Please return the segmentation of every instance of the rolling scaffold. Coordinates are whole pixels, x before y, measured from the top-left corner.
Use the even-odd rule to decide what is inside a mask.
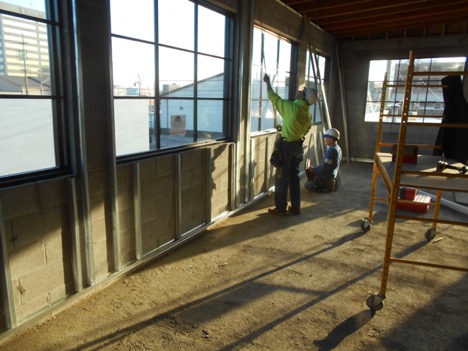
[[[373,310],[379,310],[383,308],[391,263],[399,263],[468,272],[468,268],[392,257],[392,250],[396,220],[414,220],[432,223],[423,236],[429,241],[436,237],[438,223],[464,226],[468,226],[468,222],[450,220],[439,218],[442,195],[444,191],[459,192],[468,192],[468,174],[466,174],[466,166],[459,162],[435,156],[418,155],[417,163],[403,163],[406,146],[407,129],[411,127],[468,128],[468,124],[436,123],[416,122],[409,120],[409,113],[412,89],[418,86],[413,84],[414,76],[423,76],[436,75],[440,76],[457,75],[468,75],[468,72],[414,72],[414,65],[415,57],[414,50],[410,52],[407,76],[404,88],[404,97],[396,154],[382,152],[383,147],[393,146],[395,143],[387,143],[382,141],[382,131],[384,118],[386,89],[393,85],[387,84],[387,74],[385,77],[382,89],[382,94],[373,170],[371,195],[368,218],[362,219],[361,228],[365,233],[370,230],[373,222],[374,206],[374,201],[384,201],[388,203],[387,228],[383,267],[379,292],[370,294],[367,300],[367,306]],[[433,209],[432,218],[404,215],[397,213],[398,203],[406,201],[399,199],[400,186],[428,189],[436,192],[435,202],[430,204]],[[375,198],[377,181],[379,175],[382,179],[387,192],[387,198]],[[434,145],[416,145],[420,148],[435,147]],[[433,118],[437,116],[422,115],[417,117],[428,117]],[[393,170],[393,177],[389,176]]]

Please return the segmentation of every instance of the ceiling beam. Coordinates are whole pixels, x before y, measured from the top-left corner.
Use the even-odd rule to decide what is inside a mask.
[[[418,11],[412,11],[400,16],[386,16],[382,15],[365,18],[361,18],[348,20],[343,19],[339,21],[328,22],[324,21],[311,19],[312,22],[321,27],[332,31],[333,32],[340,30],[347,30],[364,27],[369,28],[374,28],[376,25],[392,27],[398,26],[408,28],[420,26],[422,24],[426,25],[442,23],[448,20],[467,18],[467,16],[457,8],[453,8],[437,14],[437,15],[425,13]]]
[[[441,1],[437,2],[433,1],[427,4],[428,0],[423,3],[408,3],[395,5],[394,2],[387,4],[383,1],[377,6],[372,8],[359,6],[360,7],[352,6],[348,7],[340,11],[334,10],[314,10],[305,12],[312,21],[319,20],[324,22],[329,21],[339,21],[351,19],[372,18],[376,16],[385,16],[389,17],[400,16],[404,16],[408,13],[419,12],[423,15],[433,15],[457,9],[462,13],[468,13],[468,2],[465,0],[456,0],[448,4]]]

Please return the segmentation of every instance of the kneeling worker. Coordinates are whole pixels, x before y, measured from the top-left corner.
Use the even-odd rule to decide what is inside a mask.
[[[310,191],[324,192],[325,191],[335,191],[338,186],[337,178],[342,157],[342,151],[337,142],[340,138],[340,133],[335,127],[327,130],[323,137],[325,142],[328,147],[322,163],[321,165],[314,167],[310,166],[310,164],[306,164],[306,174],[308,179],[305,185],[305,188]]]

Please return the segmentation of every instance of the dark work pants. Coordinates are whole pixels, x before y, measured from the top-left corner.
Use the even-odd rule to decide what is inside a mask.
[[[274,199],[276,208],[280,211],[286,211],[288,202],[288,190],[290,195],[291,207],[300,208],[301,200],[299,169],[300,164],[303,158],[303,154],[302,141],[291,142],[283,141],[283,165],[281,169],[276,169],[275,186],[275,192]]]

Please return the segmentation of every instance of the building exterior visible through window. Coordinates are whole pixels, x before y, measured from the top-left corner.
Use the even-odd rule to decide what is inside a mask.
[[[387,73],[387,84],[389,85],[386,90],[384,112],[385,115],[383,121],[390,123],[400,123],[403,105],[404,93],[408,67],[408,59],[403,59],[399,60],[370,60],[365,119],[366,122],[377,122],[379,119],[381,104],[382,89],[385,73]],[[440,123],[444,108],[443,93],[441,83],[441,76],[437,75],[418,75],[414,75],[413,85],[409,107],[408,116],[409,120],[417,122],[436,123]],[[466,63],[465,57],[449,57],[445,58],[421,58],[415,60],[414,71],[419,72],[464,71]]]
[[[57,169],[64,165],[61,143],[59,136],[60,115],[61,92],[54,86],[54,80],[60,76],[60,72],[51,70],[51,57],[60,55],[57,43],[51,33],[59,28],[59,24],[55,19],[49,18],[47,8],[54,5],[46,1],[32,1],[30,7],[17,6],[14,1],[0,1],[0,108],[2,112],[0,116],[0,180],[11,177]]]
[[[195,2],[187,0],[142,0],[134,3],[124,0],[111,0],[111,19],[114,113],[117,156],[123,156],[194,144],[209,140],[220,140],[228,137],[229,109],[231,85],[229,78],[232,65],[232,20],[226,13],[202,6]],[[153,17],[156,12],[159,18]]]

